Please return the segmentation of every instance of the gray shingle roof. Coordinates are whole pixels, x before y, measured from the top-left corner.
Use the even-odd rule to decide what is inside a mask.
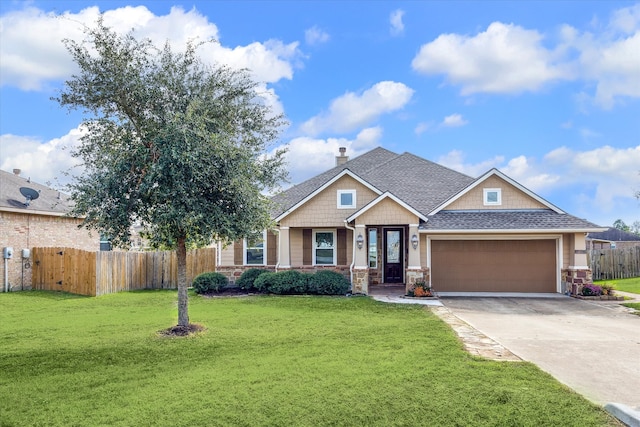
[[[272,214],[275,218],[302,200],[344,170],[348,169],[383,192],[388,191],[413,208],[425,215],[438,205],[470,184],[474,179],[468,176],[409,153],[399,155],[383,148],[378,147],[339,166],[333,168],[310,179],[288,189],[272,198],[277,205]]]
[[[610,241],[620,242],[625,241],[640,241],[640,236],[632,233],[623,231],[615,228],[610,228],[606,231],[602,232],[597,232],[589,233],[588,238],[592,239]]]
[[[478,180],[468,176],[409,153],[397,154],[383,148],[379,147],[288,189],[272,198],[279,206],[272,212],[273,218],[277,217],[298,203],[346,169],[348,169],[381,191],[390,193],[426,217],[433,210]],[[559,213],[549,209],[531,210],[441,211],[428,217],[428,221],[419,227],[423,230],[555,230],[572,230],[597,231],[602,228],[588,221],[563,213]]]
[[[64,214],[69,212],[72,205],[68,195],[60,192],[47,186],[31,181],[27,178],[6,171],[0,170],[0,208],[9,208],[15,210],[22,210],[26,213],[31,212]],[[35,200],[31,201],[28,207],[24,206],[25,199],[20,192],[20,187],[29,187],[39,192],[39,197]]]
[[[427,222],[421,225],[421,230],[442,230],[446,231],[455,230],[565,230],[593,230],[601,228],[595,224],[568,214],[559,214],[549,209],[512,211],[503,210],[477,211],[441,211],[429,217]]]

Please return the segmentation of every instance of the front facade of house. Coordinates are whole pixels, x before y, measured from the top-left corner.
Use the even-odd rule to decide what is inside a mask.
[[[602,231],[600,227],[567,214],[495,169],[475,179],[408,153],[397,154],[379,147],[349,161],[342,150],[335,167],[274,197],[277,208],[272,214],[277,226],[256,242],[239,241],[219,251],[218,270],[228,275],[233,282],[246,268],[259,267],[274,270],[293,269],[310,272],[325,268],[339,271],[351,280],[353,292],[367,294],[375,285],[397,283],[410,287],[420,281],[430,283],[436,292],[566,292],[590,281],[584,233]]]

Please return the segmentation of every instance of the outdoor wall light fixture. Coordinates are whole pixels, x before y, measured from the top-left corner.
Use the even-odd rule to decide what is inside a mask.
[[[364,239],[362,235],[363,234],[359,234],[356,239],[356,241],[358,249],[362,249],[364,244]]]
[[[418,236],[415,234],[413,234],[411,238],[411,243],[413,247],[414,250],[418,248],[417,247],[419,242]]]

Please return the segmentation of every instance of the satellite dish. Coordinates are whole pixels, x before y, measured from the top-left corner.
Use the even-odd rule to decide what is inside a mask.
[[[24,196],[26,200],[24,204],[26,205],[24,206],[29,206],[32,200],[36,200],[39,196],[39,192],[31,188],[27,187],[20,187],[19,192]]]

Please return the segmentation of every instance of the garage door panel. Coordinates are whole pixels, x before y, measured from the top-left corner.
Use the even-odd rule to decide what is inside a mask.
[[[556,292],[556,240],[476,240],[472,241],[454,240],[433,240],[431,244],[431,265],[432,283],[436,291],[449,292]]]

